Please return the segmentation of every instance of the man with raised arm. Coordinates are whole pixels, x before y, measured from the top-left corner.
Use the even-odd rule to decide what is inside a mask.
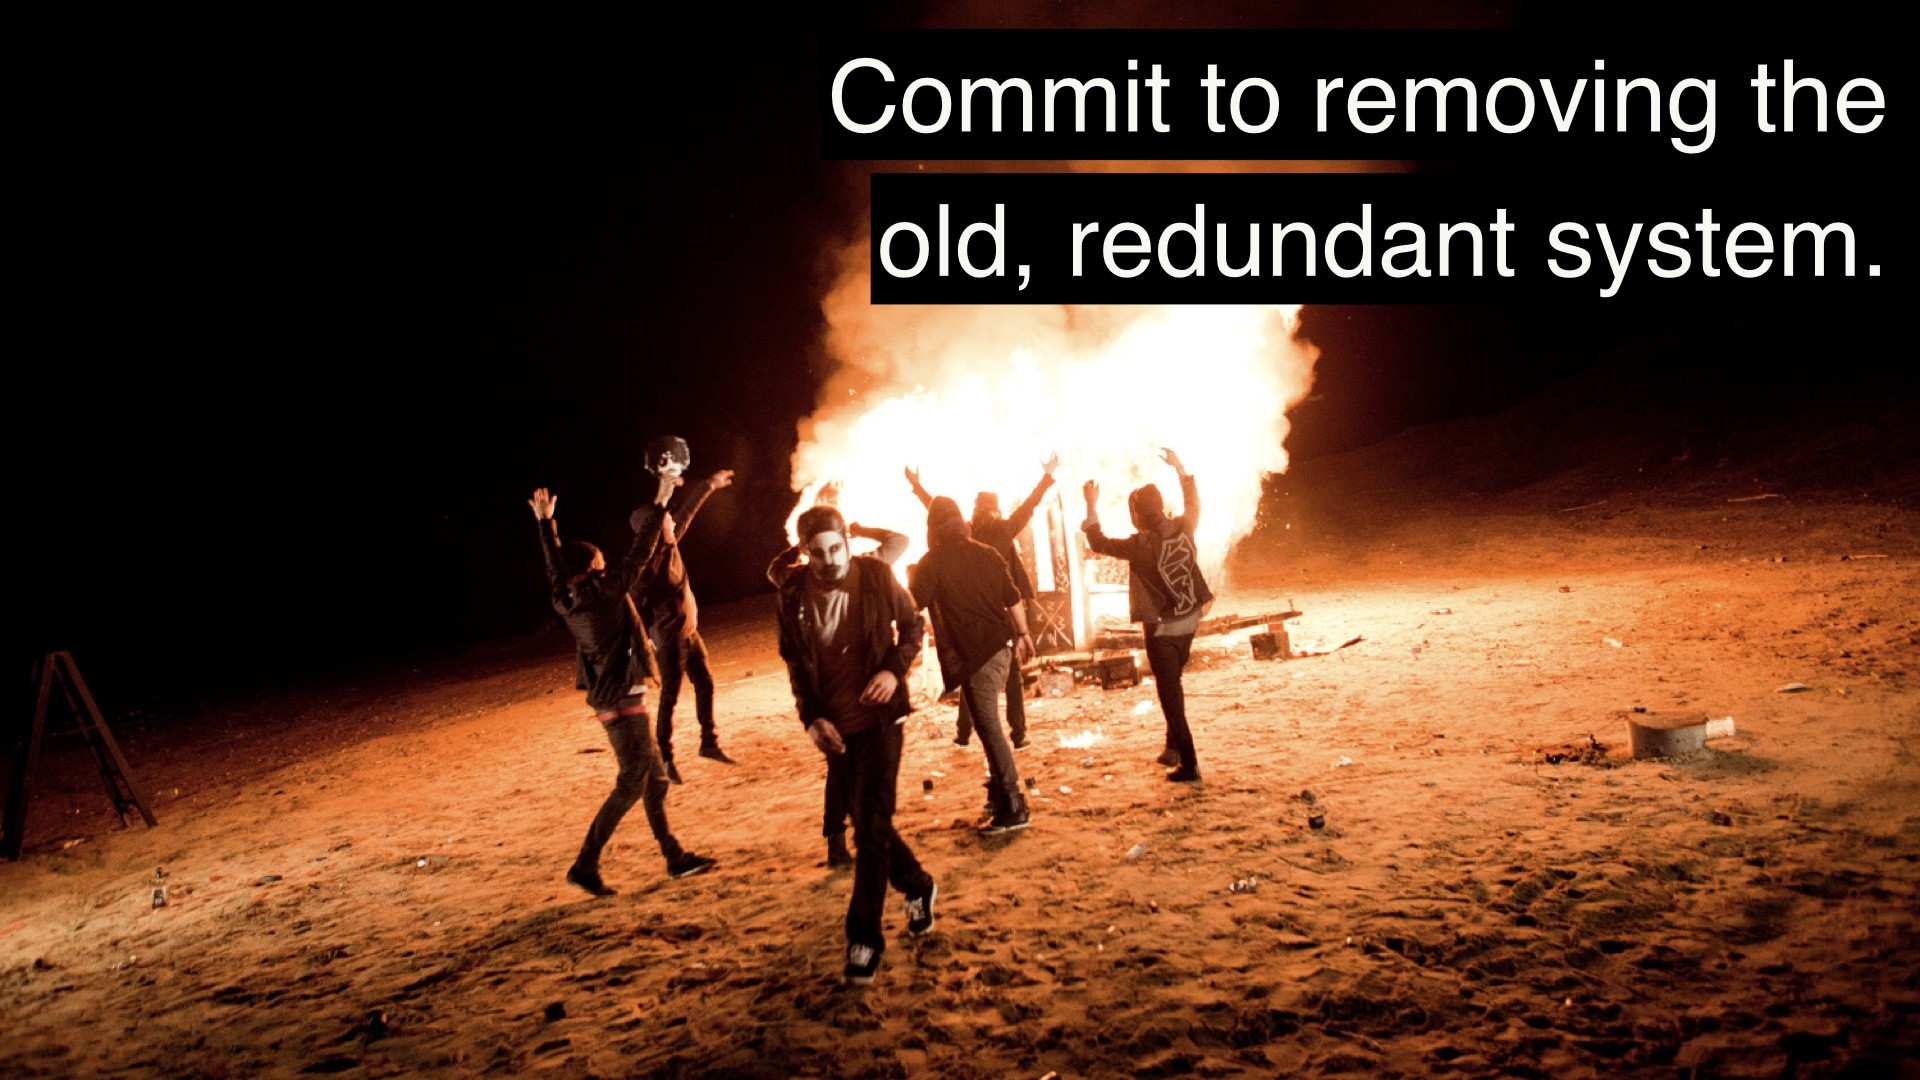
[[[701,507],[712,493],[730,486],[734,470],[719,470],[685,495],[662,523],[660,541],[642,573],[636,597],[659,669],[661,683],[655,737],[670,782],[682,782],[672,751],[672,718],[684,673],[693,685],[701,740],[698,755],[728,765],[735,761],[719,747],[714,716],[714,686],[706,646],[698,630],[698,607],[679,548]],[[644,509],[635,511],[632,524],[638,531]]]
[[[827,844],[827,864],[830,870],[846,869],[856,863],[847,842],[846,834],[851,810],[847,761],[844,755],[828,753],[824,755],[827,770],[824,797],[822,834]],[[871,555],[890,566],[896,563],[909,547],[909,538],[903,534],[882,528],[850,523],[847,527],[850,539],[874,541],[878,545]],[[794,544],[771,559],[766,571],[768,581],[778,588],[807,563],[804,545]],[[832,505],[832,488],[822,490],[820,505]]]
[[[845,920],[847,947],[844,978],[859,986],[873,982],[885,945],[880,916],[889,884],[906,896],[907,933],[917,936],[933,929],[936,885],[893,826],[904,719],[910,710],[905,675],[922,645],[923,627],[912,600],[881,559],[849,554],[849,529],[837,508],[816,505],[800,515],[796,529],[807,559],[804,573],[788,573],[779,592],[779,649],[788,669],[799,718],[817,749],[842,759],[857,848],[853,894]]]
[[[612,747],[619,770],[616,783],[593,820],[565,880],[595,896],[613,895],[599,873],[601,852],[633,802],[641,802],[672,879],[709,871],[717,861],[685,850],[670,831],[664,806],[669,783],[654,743],[643,684],[654,676],[651,657],[629,592],[658,541],[668,502],[679,479],[662,475],[655,501],[635,514],[635,539],[618,565],[610,569],[603,551],[583,541],[561,543],[554,519],[557,498],[541,487],[528,500],[539,527],[541,548],[549,577],[551,604],[576,639],[576,686],[583,690]]]
[[[1167,517],[1160,489],[1149,483],[1131,492],[1127,503],[1136,533],[1124,538],[1109,538],[1100,527],[1097,509],[1098,483],[1089,479],[1083,488],[1088,513],[1083,527],[1090,550],[1129,561],[1129,617],[1143,625],[1146,650],[1166,724],[1166,748],[1159,759],[1162,764],[1176,766],[1166,774],[1169,781],[1190,782],[1200,779],[1194,743],[1185,713],[1182,675],[1201,614],[1214,598],[1202,576],[1194,536],[1201,508],[1196,483],[1173,450],[1163,448],[1161,458],[1177,472],[1183,496],[1182,514],[1177,518]]]
[[[1037,592],[1017,548],[1016,540],[1026,530],[1043,498],[1054,482],[1053,473],[1060,462],[1056,452],[1043,463],[1043,475],[1024,501],[1007,517],[999,514],[999,496],[992,492],[977,492],[970,524],[972,538],[993,548],[1005,562],[1017,591],[1029,610]],[[1024,748],[1028,743],[1024,699],[1024,679],[1021,664],[1009,664],[1004,688],[1008,734],[1013,749]],[[955,743],[968,744],[974,725],[967,697],[962,695]],[[914,493],[924,507],[931,507],[934,497],[922,484],[919,470],[910,467],[904,472]]]

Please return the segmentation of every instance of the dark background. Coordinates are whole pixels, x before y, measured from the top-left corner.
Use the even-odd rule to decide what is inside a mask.
[[[102,691],[123,701],[193,695],[377,663],[416,663],[476,642],[532,633],[549,623],[526,493],[539,484],[559,493],[562,534],[616,545],[645,486],[639,451],[654,434],[679,433],[693,445],[695,475],[731,466],[739,482],[707,504],[686,554],[704,601],[753,595],[792,503],[786,463],[827,368],[818,305],[838,252],[864,225],[866,168],[820,159],[814,36],[836,25],[1026,25],[969,5],[869,6],[846,15],[698,34],[596,26],[277,27],[235,52],[176,25],[165,29],[181,47],[154,50],[132,28],[73,54],[71,116],[48,122],[51,244],[37,275],[35,320],[54,328],[21,362],[17,493],[21,584],[13,610],[28,653],[68,647]],[[1846,416],[1853,405],[1911,392],[1902,314],[1883,305],[1690,304],[1677,293],[1665,300],[1518,306],[1309,306],[1302,333],[1322,349],[1314,398],[1297,409],[1289,450],[1309,462],[1435,419],[1493,413],[1633,345],[1712,326],[1721,347],[1644,364],[1693,403],[1759,401]],[[1421,6],[1141,5],[1106,13],[1120,25],[1433,25]],[[1449,14],[1452,26],[1543,25],[1534,9],[1469,4]],[[1785,375],[1816,356],[1819,392]]]

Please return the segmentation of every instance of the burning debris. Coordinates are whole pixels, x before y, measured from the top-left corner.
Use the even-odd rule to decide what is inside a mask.
[[[1024,482],[1039,462],[1058,452],[1062,483],[1035,514],[1020,552],[1038,595],[1028,611],[1038,649],[1043,654],[1094,647],[1097,634],[1127,624],[1125,566],[1087,559],[1078,533],[1080,510],[1059,494],[1086,478],[1099,479],[1108,493],[1100,507],[1110,520],[1126,520],[1124,493],[1150,479],[1157,448],[1177,444],[1204,485],[1208,507],[1194,539],[1206,574],[1217,574],[1233,542],[1253,531],[1264,477],[1286,470],[1287,409],[1307,396],[1317,349],[1297,340],[1298,306],[1116,307],[935,307],[871,305],[866,239],[850,246],[840,279],[825,301],[829,350],[841,364],[822,391],[821,406],[802,423],[792,469],[798,513],[830,490],[848,519],[899,529],[912,539],[903,566],[925,551],[924,512],[901,471],[914,465],[930,490],[965,502],[977,493],[992,493],[1011,506],[1020,492],[1000,492],[999,485]]]

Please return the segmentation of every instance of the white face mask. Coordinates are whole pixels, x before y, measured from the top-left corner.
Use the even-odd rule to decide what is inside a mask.
[[[850,554],[846,540],[842,534],[834,531],[823,531],[816,534],[806,542],[805,549],[808,559],[808,569],[817,581],[823,584],[836,584],[845,579],[849,568]]]

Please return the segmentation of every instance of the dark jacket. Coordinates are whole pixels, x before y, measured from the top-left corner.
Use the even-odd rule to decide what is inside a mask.
[[[862,636],[866,645],[868,677],[882,670],[892,671],[899,683],[885,711],[894,720],[911,712],[906,679],[908,668],[923,646],[924,626],[909,594],[897,581],[888,563],[878,558],[854,555],[852,562],[859,564],[859,592],[855,599],[862,622]],[[837,719],[826,714],[818,661],[816,632],[806,599],[807,571],[794,566],[778,584],[779,653],[787,665],[798,714],[803,726],[819,718]]]
[[[1161,518],[1160,524],[1171,524],[1170,530],[1152,527],[1120,540],[1106,536],[1095,519],[1085,522],[1084,529],[1089,548],[1100,554],[1127,559],[1130,565],[1129,583],[1130,619],[1148,624],[1182,618],[1199,612],[1214,599],[1201,573],[1194,536],[1201,508],[1194,479],[1189,475],[1181,478],[1184,511],[1178,519]]]
[[[661,510],[650,506],[635,512],[636,532],[631,546],[618,564],[570,582],[559,560],[560,541],[552,518],[539,521],[541,546],[550,582],[552,605],[576,640],[576,687],[587,691],[587,704],[597,711],[613,710],[629,699],[629,691],[638,684],[659,681],[652,654],[629,594],[660,536]]]
[[[680,548],[696,515],[714,489],[702,482],[695,489],[685,492],[679,504],[669,508],[675,524],[675,542],[660,542],[645,565],[633,594],[646,627],[665,640],[697,632],[698,606],[688,579]],[[645,507],[634,512],[631,523],[638,533],[642,515],[653,507]]]
[[[1008,517],[971,523],[973,538],[992,547],[1004,560],[1020,597],[1024,600],[1032,600],[1037,592],[1016,549],[1015,539],[1025,531],[1044,496],[1054,482],[1052,476],[1043,474],[1040,481],[1021,504]],[[923,506],[930,506],[934,497],[922,486],[916,483],[913,489]]]
[[[999,652],[1006,649],[1016,630],[1008,608],[1022,601],[1004,560],[992,547],[961,535],[952,536],[937,545],[914,567],[909,579],[915,603],[929,610],[934,622],[936,649],[941,665],[944,689],[950,691],[968,680]]]

